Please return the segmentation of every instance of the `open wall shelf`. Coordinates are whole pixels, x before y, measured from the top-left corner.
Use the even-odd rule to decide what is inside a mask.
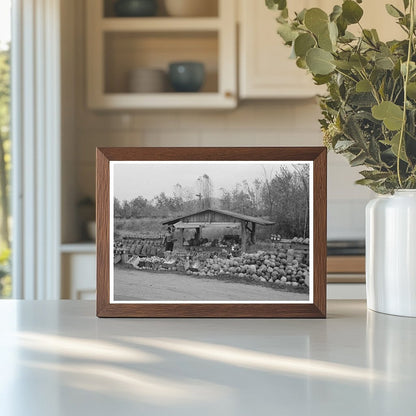
[[[87,5],[87,97],[88,107],[92,109],[157,109],[178,108],[201,109],[206,108],[219,109],[234,108],[237,104],[236,31],[235,2],[227,0],[218,0],[218,16],[204,17],[170,17],[165,15],[154,17],[131,18],[115,17],[111,14],[111,3],[101,0],[88,0]],[[138,93],[129,91],[128,78],[131,71],[142,68],[163,70],[167,75],[169,64],[177,61],[194,61],[203,63],[205,68],[205,81],[200,91],[193,93],[177,93],[168,83],[161,93]]]
[[[198,17],[219,17],[219,6],[220,0],[204,0],[203,10]],[[103,5],[102,16],[108,19],[116,17],[115,9],[115,5],[118,0],[103,0]],[[175,18],[169,15],[169,9],[166,5],[166,0],[157,0],[157,11],[156,15],[153,19],[161,17]],[[133,19],[129,17],[127,18],[123,18],[124,20]],[[168,2],[173,0],[167,0]],[[188,19],[194,19],[192,18],[187,18]],[[229,2],[232,0],[228,0]]]
[[[206,74],[206,78],[200,93],[190,93],[194,95],[204,93],[218,93],[219,89],[218,82],[218,39],[217,32],[113,32],[105,34],[104,46],[105,62],[104,68],[105,76],[105,83],[104,90],[106,94],[128,93],[128,80],[129,72],[137,68],[146,68],[159,69],[167,72],[170,63],[177,61],[198,61],[204,63]],[[171,86],[167,83],[165,93],[174,93]]]

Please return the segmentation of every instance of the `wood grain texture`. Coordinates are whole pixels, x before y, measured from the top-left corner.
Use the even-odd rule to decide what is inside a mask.
[[[326,318],[326,183],[327,179],[326,168],[327,150],[323,147],[252,147],[230,148],[148,148],[97,148],[97,182],[96,186],[97,214],[97,317],[161,317],[254,318]],[[176,160],[225,161],[313,161],[313,240],[313,303],[309,304],[250,303],[226,304],[194,304],[190,303],[184,304],[110,304],[109,257],[110,213],[109,200],[110,190],[109,161],[133,161],[147,160],[158,161]]]
[[[103,311],[108,307],[110,294],[109,268],[110,266],[109,252],[110,212],[109,201],[110,191],[109,187],[110,183],[109,172],[109,159],[98,148],[96,151],[96,217],[97,237],[96,242],[97,264],[96,268],[97,272],[97,280],[96,284],[97,290],[97,316],[102,316]]]
[[[328,256],[327,262],[328,260],[327,272],[337,274],[339,273],[344,274],[365,274],[365,256]]]
[[[365,274],[328,274],[327,277],[327,283],[358,283],[362,284],[366,282],[365,278]]]

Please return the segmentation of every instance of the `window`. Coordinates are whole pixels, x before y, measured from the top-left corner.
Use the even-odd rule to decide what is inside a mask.
[[[12,285],[10,269],[10,249],[11,245],[10,236],[10,226],[11,222],[10,211],[10,175],[11,161],[10,114],[10,56],[11,34],[11,0],[0,0],[0,298],[6,298],[11,297],[12,289]]]

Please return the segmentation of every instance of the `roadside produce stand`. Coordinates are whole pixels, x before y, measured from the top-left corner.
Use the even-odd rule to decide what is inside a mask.
[[[297,238],[264,244],[263,242],[256,245],[256,226],[270,226],[275,223],[262,218],[253,217],[233,212],[210,208],[163,222],[164,226],[173,226],[175,230],[175,242],[173,252],[164,252],[163,237],[159,236],[154,237],[135,235],[126,236],[120,241],[115,242],[114,251],[114,263],[126,263],[139,270],[145,270],[161,273],[184,273],[198,277],[228,278],[252,281],[269,284],[273,284],[277,287],[292,286],[298,290],[306,290],[309,285],[309,239]],[[223,237],[215,241],[209,241],[204,235],[214,228],[218,228]],[[195,230],[192,245],[185,238],[185,230]],[[258,249],[263,245],[267,245],[266,249]],[[226,235],[231,228],[234,233]],[[234,250],[234,246],[238,246],[238,250]]]
[[[207,227],[240,227],[241,247],[241,252],[246,252],[248,244],[255,244],[256,240],[256,225],[269,226],[276,224],[274,222],[258,217],[254,217],[233,212],[209,208],[190,214],[169,220],[163,223],[163,225],[169,225],[173,226],[180,231],[179,245],[183,246],[184,242],[184,229],[196,229],[196,239],[201,239],[203,229]]]

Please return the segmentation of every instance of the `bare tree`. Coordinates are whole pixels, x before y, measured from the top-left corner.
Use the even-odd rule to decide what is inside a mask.
[[[264,166],[262,166],[264,174],[265,182],[264,180],[266,190],[268,206],[268,208],[270,219],[273,215],[273,197],[271,188],[270,183],[270,179],[268,178],[266,170]],[[272,175],[273,174],[269,175],[272,176]]]
[[[184,192],[183,188],[181,184],[177,183],[178,184],[174,185],[173,193],[174,197],[179,199],[183,199]]]
[[[196,195],[199,199],[200,201],[200,205],[201,209],[206,209],[211,207],[212,203],[213,187],[212,182],[210,178],[207,174],[203,174],[205,175],[200,176],[197,181],[198,183],[198,194]]]

